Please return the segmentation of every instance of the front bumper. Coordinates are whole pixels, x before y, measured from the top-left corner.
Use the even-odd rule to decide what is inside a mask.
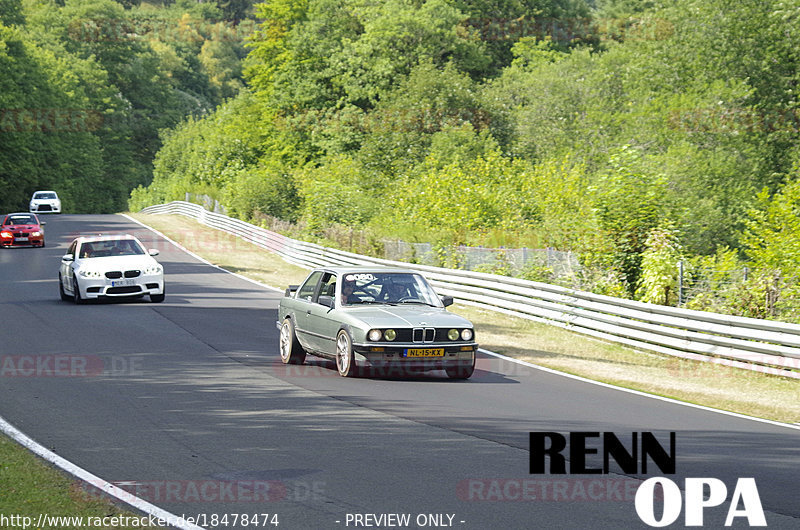
[[[39,247],[44,245],[44,236],[22,236],[28,240],[23,240],[19,237],[9,238],[0,238],[0,246],[5,247],[23,247],[32,246]]]
[[[29,207],[29,211],[33,213],[42,213],[46,212],[59,213],[61,212],[61,205],[58,203],[38,203],[34,204],[32,203]]]
[[[452,367],[461,367],[474,366],[476,350],[478,349],[478,344],[473,342],[460,342],[456,343],[427,343],[423,344],[411,343],[394,344],[390,346],[385,343],[379,343],[353,344],[353,350],[356,363],[360,366],[371,368],[416,372],[441,369]],[[442,355],[419,357],[413,357],[408,350],[432,350],[436,353],[442,350]]]
[[[78,283],[82,298],[87,299],[94,299],[104,297],[126,297],[146,295],[159,295],[164,293],[164,282],[163,275],[141,275],[137,278],[127,279],[87,278],[78,277]]]

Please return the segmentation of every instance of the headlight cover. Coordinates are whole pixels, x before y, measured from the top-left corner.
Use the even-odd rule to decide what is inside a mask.
[[[384,333],[384,338],[388,341],[394,341],[397,335],[395,330],[391,329],[387,329]]]
[[[472,339],[473,337],[473,332],[471,329],[467,328],[463,330],[462,329],[461,336],[462,340],[468,341]]]
[[[149,275],[162,273],[163,269],[160,265],[151,265],[153,266],[149,266],[144,269],[144,274]]]
[[[379,329],[373,329],[368,332],[368,339],[371,341],[380,341],[383,335],[382,331]]]
[[[450,329],[447,334],[449,340],[454,341],[458,339],[460,335],[459,331],[456,329]]]
[[[80,269],[79,271],[79,275],[85,278],[100,278],[104,275],[101,271],[89,269]]]

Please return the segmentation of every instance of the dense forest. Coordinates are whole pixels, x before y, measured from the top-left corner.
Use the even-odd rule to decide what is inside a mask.
[[[180,0],[167,6],[103,0],[53,1],[42,0],[0,0],[0,211],[25,209],[34,189],[57,189],[68,212],[105,212],[125,210],[131,189],[152,181],[152,162],[161,145],[159,131],[175,127],[188,116],[204,116],[243,87],[241,60],[247,53],[242,41],[255,27],[225,20],[242,20],[249,5],[238,6],[231,0],[217,4]]]
[[[0,108],[6,109],[0,127],[0,208],[21,203],[32,188],[62,188],[76,210],[103,211],[118,209],[130,190],[130,209],[183,198],[186,192],[208,194],[223,203],[232,215],[257,222],[278,219],[298,226],[303,236],[323,241],[332,226],[360,230],[378,248],[383,237],[455,245],[523,246],[574,251],[582,269],[569,283],[579,288],[658,303],[677,304],[677,263],[683,262],[686,283],[704,287],[682,301],[688,307],[800,321],[800,210],[798,83],[800,2],[771,0],[272,0],[250,6],[247,2],[136,4],[106,0],[0,0]],[[23,119],[20,109],[68,109],[60,130],[51,120]],[[523,273],[532,280],[555,281],[541,267]],[[72,131],[74,121],[92,126]]]

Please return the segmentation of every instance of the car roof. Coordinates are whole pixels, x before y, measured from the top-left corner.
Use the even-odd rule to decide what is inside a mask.
[[[342,267],[343,266],[323,267],[319,267],[313,270],[332,272],[338,275],[347,274],[354,274],[374,272],[387,273],[399,273],[420,274],[417,272],[409,269],[398,267],[390,267],[379,265],[374,266]]]
[[[14,216],[31,216],[37,219],[39,219],[38,218],[35,213],[29,212],[17,212],[13,213],[9,213],[4,216],[5,219],[5,217]]]
[[[81,242],[81,243],[86,242],[117,241],[120,240],[134,240],[138,239],[134,236],[129,234],[107,235],[98,234],[93,236],[91,235],[80,236],[75,239]]]
[[[42,193],[53,193],[57,195],[57,194],[55,191],[51,190],[36,190],[38,191],[34,191],[33,194]]]

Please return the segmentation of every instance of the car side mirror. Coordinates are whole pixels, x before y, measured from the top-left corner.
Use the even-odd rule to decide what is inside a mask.
[[[287,289],[285,291],[285,297],[292,297],[292,294],[296,292],[299,287],[299,285],[289,285]]]
[[[454,299],[452,296],[446,295],[440,297],[445,308],[454,304]]]
[[[155,249],[150,249],[149,248],[148,253],[151,256],[156,256],[160,254],[159,250]]]
[[[47,223],[43,221],[42,220],[39,224],[41,225],[39,226],[45,226]]]
[[[69,253],[62,256],[62,262],[70,262],[74,261],[74,255]]]
[[[334,299],[332,296],[324,295],[320,295],[318,298],[318,303],[330,309],[333,309],[335,305]]]

